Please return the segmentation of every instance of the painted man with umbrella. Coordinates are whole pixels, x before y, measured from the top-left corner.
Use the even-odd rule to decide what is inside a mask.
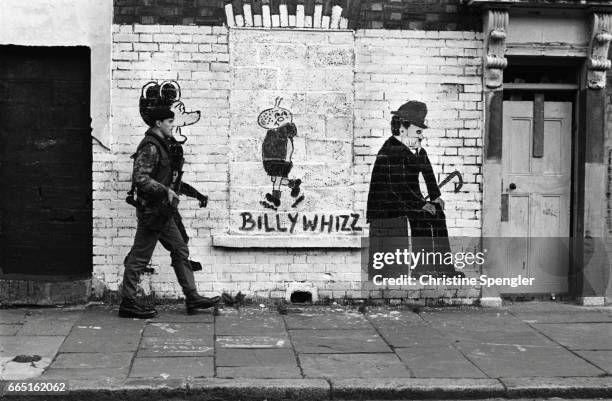
[[[451,252],[444,210],[444,205],[434,172],[425,150],[421,146],[424,129],[428,128],[425,122],[427,107],[425,103],[412,100],[404,104],[397,111],[392,111],[391,128],[392,135],[385,142],[379,151],[372,172],[367,205],[367,219],[370,224],[370,252],[380,251],[380,247],[389,247],[391,240],[408,237],[409,222],[412,247],[412,252],[420,251],[442,253]],[[455,270],[454,265],[447,263],[435,263],[416,266],[412,274],[417,277],[424,274],[439,277],[443,275],[463,277],[463,273]],[[419,182],[420,174],[424,179],[428,193],[427,200],[421,192]],[[393,266],[393,273],[407,274],[405,266]]]

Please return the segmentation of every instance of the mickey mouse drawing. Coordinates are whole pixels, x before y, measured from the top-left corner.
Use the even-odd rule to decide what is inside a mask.
[[[119,316],[129,318],[152,318],[158,313],[155,309],[136,303],[137,286],[141,273],[145,272],[158,241],[169,251],[175,273],[185,296],[187,313],[194,313],[198,309],[205,309],[216,305],[221,297],[208,298],[198,294],[193,272],[202,268],[199,263],[189,260],[188,237],[177,207],[181,194],[198,200],[200,207],[206,207],[208,198],[186,183],[182,182],[184,159],[182,145],[187,139],[179,130],[183,127],[193,124],[200,119],[200,113],[186,110],[180,99],[180,87],[175,81],[166,81],[159,84],[155,82],[148,82],[142,89],[139,101],[140,115],[149,127],[133,156],[134,162],[132,177],[132,186],[126,201],[137,208],[136,214],[138,221],[133,246],[124,261],[124,275],[122,287],[122,300],[119,310]],[[182,135],[183,141],[176,141],[174,134]]]
[[[258,125],[268,130],[264,139],[262,146],[262,158],[264,169],[271,178],[272,184],[272,192],[265,195],[266,201],[259,202],[265,207],[276,210],[281,205],[281,185],[288,186],[291,190],[291,196],[297,199],[293,202],[292,207],[296,207],[305,197],[300,195],[300,186],[302,182],[300,179],[292,179],[288,178],[290,172],[293,166],[292,157],[294,148],[293,143],[293,139],[297,134],[297,129],[293,121],[293,114],[287,109],[279,106],[283,98],[277,97],[273,108],[267,109],[261,112],[258,118]]]
[[[186,137],[181,134],[181,127],[192,125],[198,122],[201,116],[200,111],[186,111],[185,105],[181,100],[181,92],[179,84],[175,81],[165,81],[160,84],[154,81],[151,81],[143,86],[139,103],[140,114],[146,124],[150,126],[154,124],[153,117],[154,111],[163,108],[167,108],[174,114],[173,131],[173,136],[179,135],[183,138],[182,143],[186,142]]]

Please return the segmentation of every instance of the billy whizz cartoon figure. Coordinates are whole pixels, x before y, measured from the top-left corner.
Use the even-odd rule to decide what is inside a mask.
[[[280,107],[281,98],[277,97],[273,108],[267,109],[260,113],[258,120],[258,124],[263,128],[268,130],[264,139],[262,147],[262,155],[263,165],[266,172],[271,178],[272,184],[272,192],[265,195],[266,201],[259,202],[265,207],[276,210],[280,205],[281,201],[281,185],[288,186],[291,190],[291,196],[296,199],[291,207],[295,207],[304,199],[304,195],[300,196],[300,190],[301,180],[288,178],[290,172],[293,166],[292,157],[294,148],[293,143],[293,139],[297,134],[297,129],[293,121],[293,114],[287,109]]]

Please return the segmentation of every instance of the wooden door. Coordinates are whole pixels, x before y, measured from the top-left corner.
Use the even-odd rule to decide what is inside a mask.
[[[90,49],[83,47],[40,47],[0,46],[0,183],[0,277],[9,278],[46,279],[90,276],[92,269],[92,162],[90,126]]]
[[[502,211],[501,236],[506,238],[502,240],[506,248],[505,275],[535,278],[532,286],[512,288],[506,286],[501,293],[565,293],[568,289],[570,217],[571,163],[571,128],[572,104],[568,102],[544,102],[543,151],[534,151],[534,118],[534,101],[506,101],[503,106],[502,187]]]

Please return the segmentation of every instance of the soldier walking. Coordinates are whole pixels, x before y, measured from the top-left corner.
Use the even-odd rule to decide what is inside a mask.
[[[176,276],[184,294],[187,312],[192,314],[197,309],[211,308],[220,300],[218,296],[210,298],[199,295],[196,287],[192,265],[189,260],[188,239],[176,208],[179,193],[198,199],[202,208],[207,205],[207,198],[192,187],[185,183],[181,183],[182,167],[184,161],[181,143],[175,140],[172,133],[175,114],[168,107],[158,107],[150,111],[150,126],[133,156],[134,162],[131,196],[136,195],[135,199],[128,197],[129,201],[137,207],[138,223],[133,245],[124,262],[125,267],[123,280],[122,299],[119,310],[119,316],[131,318],[151,318],[157,314],[156,309],[139,304],[136,300],[136,289],[140,276],[148,264],[158,241],[169,251]]]

